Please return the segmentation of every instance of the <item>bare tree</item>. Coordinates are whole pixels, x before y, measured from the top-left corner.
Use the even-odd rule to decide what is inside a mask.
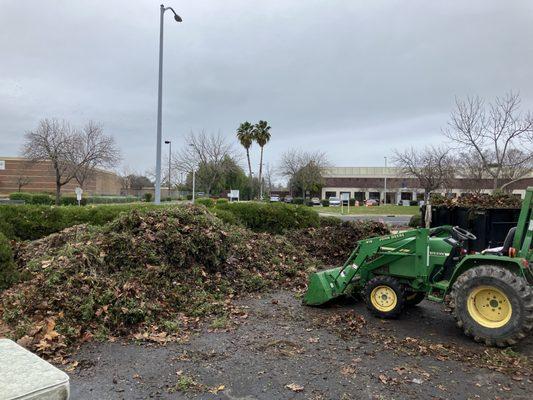
[[[290,188],[294,186],[301,190],[303,199],[307,190],[322,185],[323,181],[323,175],[324,171],[329,165],[326,154],[319,151],[313,152],[309,152],[293,149],[284,152],[281,158],[280,173],[288,179]]]
[[[185,146],[173,156],[173,165],[176,170],[189,173],[195,169],[201,168],[203,173],[199,178],[198,185],[205,187],[206,192],[210,195],[213,186],[224,172],[224,160],[229,157],[234,160],[237,160],[235,152],[233,148],[220,133],[216,134],[208,134],[203,131],[197,134],[192,132],[185,138]]]
[[[271,195],[270,194],[273,188],[273,179],[275,174],[274,170],[270,164],[266,163],[265,167],[264,178],[267,190],[267,195]]]
[[[402,172],[418,179],[420,185],[425,191],[425,200],[427,201],[430,195],[434,190],[447,187],[453,177],[453,171],[451,159],[448,148],[430,146],[420,150],[416,150],[412,148],[402,151],[396,150],[393,159],[394,164],[402,170]]]
[[[33,164],[33,163],[29,161],[25,161],[21,164],[23,165],[18,169],[17,174],[13,179],[13,181],[17,186],[18,193],[19,192],[21,192],[23,187],[29,185],[27,184],[31,183],[31,179],[29,175],[28,174],[28,169],[30,169]]]
[[[74,138],[74,145],[71,151],[73,155],[73,162],[76,166],[74,176],[80,187],[83,188],[89,178],[93,177],[97,168],[113,167],[120,161],[120,153],[113,138],[104,134],[102,125],[89,121],[80,132],[75,133]]]
[[[74,136],[74,132],[70,125],[64,121],[44,119],[40,121],[38,127],[32,131],[28,131],[25,135],[25,143],[23,149],[23,153],[30,161],[35,162],[49,160],[55,174],[56,193],[55,200],[56,205],[60,204],[61,187],[67,184],[74,178],[76,170],[73,161],[73,157],[72,150],[75,144]]]
[[[470,150],[477,154],[485,171],[493,180],[493,189],[501,188],[501,180],[510,169],[519,169],[533,160],[533,115],[529,112],[525,114],[520,111],[520,96],[516,93],[510,93],[502,97],[496,98],[495,102],[487,105],[480,97],[469,97],[465,100],[456,100],[456,109],[452,112],[448,127],[444,130],[444,134],[459,146]]]
[[[456,166],[456,172],[459,177],[469,180],[468,189],[469,190],[474,193],[479,193],[484,188],[483,181],[486,176],[485,169],[481,159],[476,151],[461,151],[456,157],[455,156],[453,161]]]

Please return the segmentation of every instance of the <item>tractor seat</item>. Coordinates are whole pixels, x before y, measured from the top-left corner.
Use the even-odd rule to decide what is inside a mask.
[[[509,252],[509,250],[513,243],[515,235],[516,229],[516,227],[512,227],[508,232],[503,244],[501,247],[489,248],[482,251],[482,254],[495,255],[507,255]]]

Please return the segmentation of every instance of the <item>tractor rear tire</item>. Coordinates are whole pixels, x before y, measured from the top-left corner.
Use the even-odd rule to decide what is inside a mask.
[[[405,296],[405,305],[406,307],[410,307],[415,306],[421,302],[426,298],[426,293],[424,292],[413,292],[409,293],[408,291]]]
[[[487,265],[473,268],[460,275],[452,287],[450,307],[459,327],[463,329],[465,335],[473,337],[475,341],[484,343],[489,346],[503,347],[513,345],[525,337],[533,328],[533,290],[526,280],[503,267]]]
[[[395,278],[388,276],[377,276],[368,281],[364,289],[364,296],[368,309],[376,316],[382,318],[396,318],[402,311],[405,304],[405,292],[402,284]]]

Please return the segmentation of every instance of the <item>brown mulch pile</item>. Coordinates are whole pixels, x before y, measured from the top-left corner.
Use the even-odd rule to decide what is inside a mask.
[[[493,195],[487,194],[464,194],[457,198],[450,199],[440,195],[432,196],[431,203],[434,206],[441,206],[449,208],[458,207],[481,209],[494,208],[521,208],[521,197],[503,193],[498,193]]]
[[[316,228],[310,228],[292,231],[286,234],[290,242],[297,246],[303,246],[310,255],[318,259],[326,266],[337,266],[343,264],[355,248],[357,241],[367,238],[389,234],[390,232],[386,225],[378,222],[370,221],[355,221],[353,222],[343,222],[339,225],[333,226],[327,226]]]
[[[11,331],[10,336],[25,346],[43,356],[61,361],[72,347],[93,339],[104,340],[116,337],[130,337],[163,342],[182,335],[201,318],[207,316],[224,316],[231,312],[230,299],[241,294],[282,287],[301,289],[305,287],[308,269],[317,267],[319,263],[302,249],[294,246],[282,236],[254,233],[246,229],[225,224],[202,207],[179,207],[171,209],[147,211],[133,211],[102,227],[77,226],[37,241],[19,244],[16,250],[16,260],[25,280],[2,293],[0,300],[0,315],[3,322]]]

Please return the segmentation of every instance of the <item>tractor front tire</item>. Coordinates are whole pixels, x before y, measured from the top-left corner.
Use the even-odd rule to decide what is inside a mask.
[[[475,267],[460,275],[452,287],[450,307],[457,322],[458,327],[462,328],[466,335],[473,337],[475,341],[484,343],[489,346],[503,347],[515,344],[526,336],[533,328],[533,290],[523,278],[503,267],[487,265]]]
[[[364,289],[364,296],[368,309],[376,316],[382,318],[396,318],[402,311],[405,304],[405,292],[403,287],[397,279],[389,276],[377,276],[368,281]]]

